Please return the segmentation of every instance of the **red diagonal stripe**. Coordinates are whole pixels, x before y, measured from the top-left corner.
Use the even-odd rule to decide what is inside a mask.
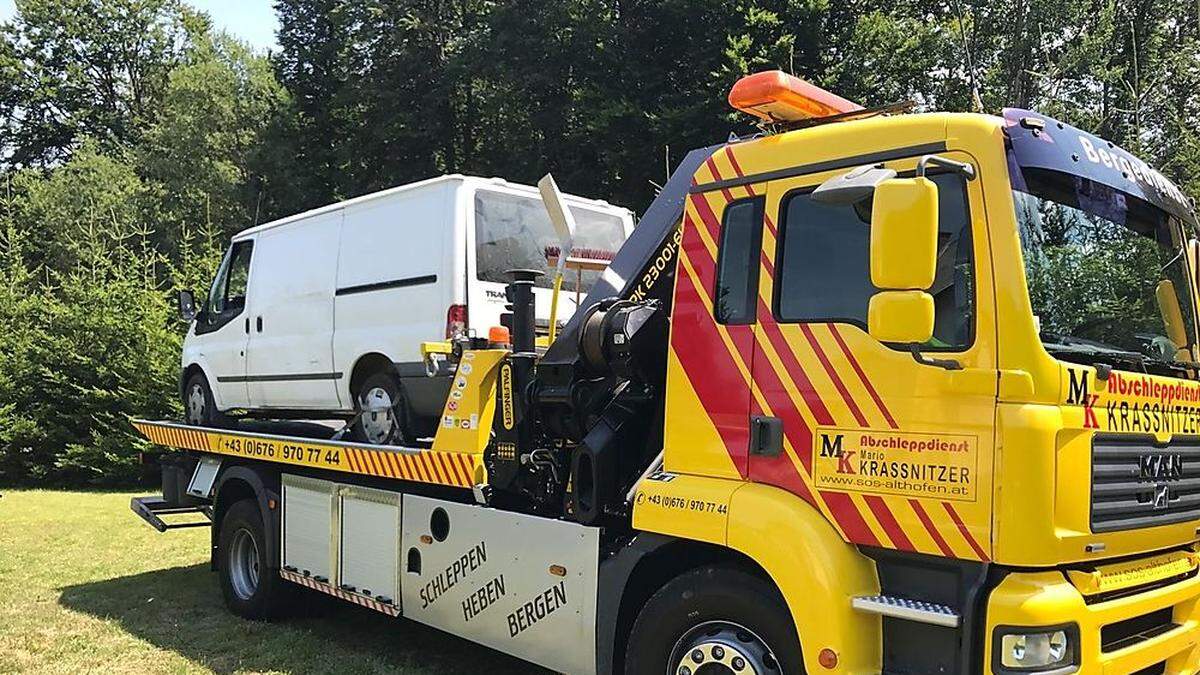
[[[713,158],[711,155],[706,161],[706,163],[713,175],[715,180],[722,180]],[[733,201],[734,198],[728,188],[721,188],[720,191],[727,201]]]
[[[870,528],[848,494],[836,492],[819,491],[822,497],[850,540],[856,543],[872,546],[881,546],[881,543]]]
[[[875,388],[844,340],[837,326],[829,323],[829,329],[838,345],[874,402],[889,424],[891,428],[896,429],[898,425]]]
[[[451,466],[454,474],[460,485],[468,488],[471,484],[469,478],[462,464],[461,455],[455,453],[447,456],[447,460]]]
[[[421,461],[421,453],[411,456],[414,469],[414,480],[418,480],[422,482],[431,482],[425,472],[425,470]]]
[[[759,322],[763,333],[773,346],[779,357],[786,373],[790,375],[818,424],[823,425],[834,425],[834,417],[819,396],[811,380],[804,370],[779,326],[774,319],[765,303],[759,300]]]
[[[851,394],[848,390],[817,340],[810,326],[801,322],[798,326],[821,364],[857,421],[861,427],[868,427],[869,423]]]
[[[441,452],[434,455],[442,471],[442,475],[444,476],[444,482],[452,484],[457,482],[456,477],[447,464],[444,456]]]
[[[941,535],[937,528],[918,501],[914,499],[907,499],[909,503],[936,544],[943,554],[947,557],[954,558],[956,557],[953,551]]]
[[[687,330],[672,330],[672,346],[682,367],[739,473],[745,478],[745,453],[749,444],[746,407],[736,414],[732,411],[744,402],[748,406],[750,390],[722,339],[708,309],[697,292],[686,266],[677,266],[677,279],[673,322]],[[730,407],[730,400],[738,403]]]
[[[389,475],[394,478],[401,476],[398,464],[398,460],[394,452],[385,452],[384,456],[388,464],[389,471]]]
[[[733,170],[738,177],[744,177],[744,173],[732,150],[731,146],[727,145],[723,147],[725,154],[729,161]],[[745,188],[751,196],[755,195],[751,185],[746,185]]]
[[[954,522],[962,535],[981,560],[987,560],[988,556],[972,535],[953,506],[948,502],[943,501],[942,505]]]
[[[864,499],[895,546],[900,549],[910,551],[916,551],[915,547],[909,539],[882,498],[875,495],[865,495]]]

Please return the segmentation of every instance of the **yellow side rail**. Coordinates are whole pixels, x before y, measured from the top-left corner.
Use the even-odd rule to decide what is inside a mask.
[[[483,481],[484,471],[481,454],[452,452],[397,446],[375,446],[338,441],[309,439],[300,437],[191,426],[174,422],[133,419],[132,425],[153,443],[173,448],[271,462],[290,466],[314,468],[344,473],[469,489],[474,485]]]

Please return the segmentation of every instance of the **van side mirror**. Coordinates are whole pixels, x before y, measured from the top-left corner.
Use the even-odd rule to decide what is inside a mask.
[[[878,184],[874,191],[871,221],[870,248],[870,266],[872,282],[880,291],[871,298],[868,310],[868,329],[870,335],[881,342],[919,344],[931,339],[934,325],[934,305],[932,297],[925,290],[933,285],[936,268],[938,222],[938,189],[935,183],[924,177],[905,179],[888,179]]]
[[[195,302],[194,293],[189,290],[180,290],[178,296],[178,309],[180,318],[184,321],[190,323],[196,316],[197,312]]]

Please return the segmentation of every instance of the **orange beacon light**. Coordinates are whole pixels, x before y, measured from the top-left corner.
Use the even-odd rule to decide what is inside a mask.
[[[759,118],[767,122],[794,122],[862,110],[863,107],[780,70],[752,74],[738,80],[730,91],[728,99],[730,105],[736,109]]]

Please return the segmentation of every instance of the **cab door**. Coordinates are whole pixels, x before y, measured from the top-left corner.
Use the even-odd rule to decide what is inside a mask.
[[[837,206],[820,203],[811,194],[822,182],[853,167],[773,181],[765,188],[764,221],[752,378],[761,395],[759,415],[783,431],[775,447],[753,447],[748,462],[749,479],[792,490],[822,511],[848,542],[978,561],[989,558],[991,483],[997,381],[990,268],[980,181],[969,181],[956,172],[928,175],[939,186],[939,253],[935,285],[926,291],[935,298],[935,337],[921,347],[923,364],[905,347],[880,343],[867,333],[868,305],[875,290],[870,277],[870,203]],[[902,175],[913,175],[916,157],[888,164]]]

